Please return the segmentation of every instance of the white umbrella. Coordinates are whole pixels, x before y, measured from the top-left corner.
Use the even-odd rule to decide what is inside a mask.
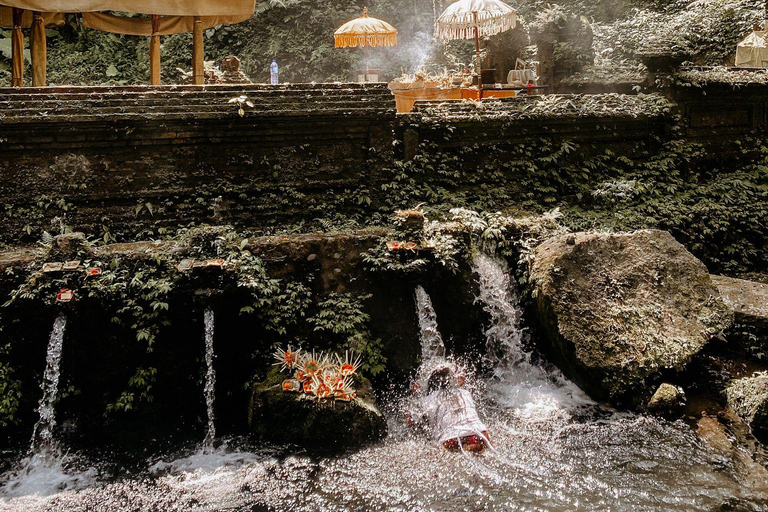
[[[476,37],[485,37],[495,35],[515,27],[517,19],[516,10],[499,0],[458,0],[445,9],[436,22],[436,38],[447,40],[470,39]]]
[[[495,35],[515,27],[517,20],[516,11],[511,7],[500,0],[458,0],[445,9],[436,21],[435,32],[436,38],[446,40],[475,39],[477,64],[477,72],[481,72],[479,38]]]

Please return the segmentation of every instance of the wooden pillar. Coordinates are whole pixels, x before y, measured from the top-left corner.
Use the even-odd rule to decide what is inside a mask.
[[[150,85],[160,85],[161,83],[160,48],[159,23],[160,19],[159,15],[151,15],[152,29],[152,33],[150,43]]]
[[[193,83],[196,85],[204,85],[204,43],[202,19],[200,16],[195,16],[193,24],[193,60],[192,64],[193,74]]]
[[[22,30],[23,9],[13,8],[12,13],[13,28],[12,31],[12,87],[23,87],[24,59],[23,51],[24,43],[24,38]]]
[[[33,75],[33,87],[42,87],[47,85],[47,44],[45,30],[45,24],[41,12],[33,12],[33,21],[30,40]]]

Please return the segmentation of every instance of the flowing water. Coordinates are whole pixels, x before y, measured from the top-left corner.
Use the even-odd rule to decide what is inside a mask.
[[[427,363],[436,359],[441,359],[445,357],[445,349],[441,335],[438,329],[437,318],[430,298],[421,285],[416,288],[416,299],[418,319],[420,330],[420,335],[422,358],[422,362]]]
[[[61,361],[67,318],[64,313],[60,313],[55,320],[49,340],[46,357],[46,365],[41,386],[42,394],[38,406],[39,420],[35,424],[29,452],[18,464],[18,469],[2,477],[2,494],[11,497],[22,497],[32,494],[41,493],[50,494],[63,489],[80,487],[89,483],[94,470],[87,468],[83,471],[72,471],[72,467],[79,462],[76,458],[62,453],[54,434],[56,424],[55,405],[59,386]],[[0,501],[0,509],[4,505]]]
[[[213,365],[214,357],[213,341],[215,328],[214,315],[213,310],[209,308],[204,311],[204,329],[206,372],[204,391],[207,411],[207,433],[203,444],[207,448],[211,448],[215,439],[215,423],[214,406],[216,373]]]
[[[140,475],[114,475],[91,480],[87,486],[50,493],[35,492],[0,499],[0,510],[107,510],[208,511],[212,510],[369,511],[471,511],[500,510],[561,511],[582,510],[643,511],[767,510],[768,498],[763,487],[747,481],[741,464],[709,449],[686,424],[626,413],[618,413],[595,404],[556,370],[539,364],[528,351],[514,284],[503,261],[479,254],[474,263],[480,289],[478,300],[489,314],[490,323],[486,330],[489,360],[497,369],[489,376],[470,379],[479,411],[489,428],[496,449],[477,457],[439,450],[429,439],[406,428],[397,410],[388,415],[389,437],[380,443],[339,457],[317,457],[285,447],[254,446],[241,439],[224,440],[216,449],[206,452],[193,449],[162,460],[150,460]],[[419,288],[416,295],[425,359],[442,357],[438,318],[425,291]]]
[[[67,319],[64,313],[60,313],[55,319],[48,345],[46,360],[46,366],[41,387],[43,393],[39,403],[39,419],[34,428],[31,448],[33,452],[46,451],[51,451],[56,448],[53,433],[56,423],[54,406],[57,396],[60,377],[60,368],[64,337],[66,329]]]

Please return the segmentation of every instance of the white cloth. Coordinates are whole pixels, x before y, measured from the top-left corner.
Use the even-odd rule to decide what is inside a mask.
[[[768,50],[766,42],[766,37],[767,33],[764,31],[754,31],[742,41],[738,44],[735,65],[739,67],[748,67],[763,68],[768,67]]]
[[[460,438],[475,434],[481,435],[487,428],[480,419],[477,413],[475,404],[470,393],[465,389],[460,388],[451,390],[437,390],[422,399],[423,411],[432,429],[434,440],[439,443],[452,439]]]

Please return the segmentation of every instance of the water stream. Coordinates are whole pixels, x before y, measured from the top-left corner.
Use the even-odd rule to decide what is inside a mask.
[[[596,405],[556,369],[540,363],[529,351],[515,288],[504,261],[480,253],[473,262],[479,285],[478,302],[487,310],[490,321],[486,329],[488,356],[496,369],[490,375],[474,378],[472,384],[480,415],[489,427],[496,449],[475,457],[440,450],[427,438],[408,429],[395,413],[389,417],[390,435],[385,441],[339,457],[315,457],[294,448],[253,443],[245,438],[219,440],[220,446],[206,453],[192,447],[169,458],[149,460],[142,475],[118,475],[91,481],[87,486],[47,494],[31,492],[0,498],[0,510],[28,511],[113,510],[179,510],[404,511],[529,511],[614,510],[638,511],[767,510],[768,492],[763,484],[748,481],[743,465],[707,447],[686,423],[615,411]],[[415,291],[425,359],[446,357],[439,331],[439,318],[423,288]]]
[[[60,368],[64,337],[66,329],[67,319],[64,313],[59,313],[54,322],[48,345],[46,359],[46,366],[41,387],[43,393],[38,406],[39,419],[34,428],[30,450],[34,453],[44,451],[52,452],[56,449],[53,433],[56,423],[54,406],[57,397],[60,377]]]
[[[55,319],[48,343],[46,358],[46,365],[41,386],[42,393],[38,408],[39,418],[34,427],[29,452],[18,464],[18,469],[0,477],[0,496],[5,495],[9,497],[24,497],[30,495],[48,494],[85,485],[91,481],[94,472],[92,468],[87,468],[83,471],[73,470],[73,466],[77,465],[78,460],[61,451],[54,432],[56,425],[55,407],[61,372],[61,362],[67,319],[65,313],[60,313]],[[0,499],[0,510],[4,510],[4,503]]]
[[[207,432],[203,443],[205,448],[211,448],[215,439],[215,423],[214,406],[216,373],[213,365],[214,357],[214,352],[213,345],[215,326],[215,319],[213,310],[209,308],[204,311],[205,347],[206,375],[205,380],[204,393],[207,411]]]
[[[438,329],[436,315],[430,297],[420,284],[416,289],[416,299],[418,320],[420,329],[420,334],[422,361],[425,365],[436,359],[441,359],[445,357],[445,349],[441,335]]]

